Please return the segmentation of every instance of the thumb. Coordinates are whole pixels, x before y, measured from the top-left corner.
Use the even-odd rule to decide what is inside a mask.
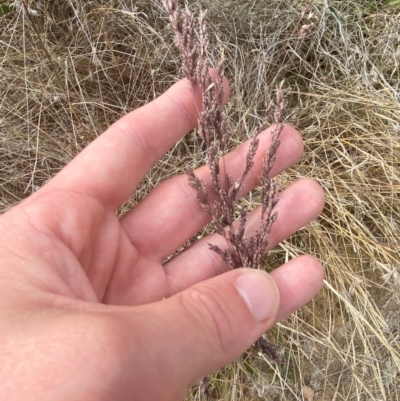
[[[170,373],[176,375],[174,379],[189,387],[194,384],[205,375],[228,364],[237,358],[271,327],[275,322],[279,304],[279,292],[273,279],[266,273],[258,270],[248,269],[236,269],[193,286],[170,298],[158,303],[157,312],[158,318],[152,320],[163,325],[158,332],[163,334],[160,342],[161,346],[160,353],[166,352],[172,357]]]

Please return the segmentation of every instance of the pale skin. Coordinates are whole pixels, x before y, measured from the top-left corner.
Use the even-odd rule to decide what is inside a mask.
[[[189,387],[205,375],[233,361],[273,325],[309,301],[322,288],[323,270],[318,261],[309,256],[297,257],[269,274],[247,269],[227,270],[219,256],[208,249],[208,241],[223,246],[223,240],[217,236],[201,240],[167,263],[162,262],[207,223],[210,217],[202,211],[185,176],[178,176],[162,183],[139,205],[119,220],[115,213],[116,208],[129,198],[148,171],[174,144],[196,125],[198,107],[187,81],[181,80],[153,102],[123,117],[92,143],[54,178],[34,194],[0,217],[0,399],[8,400],[163,401],[183,400]],[[269,249],[318,216],[324,204],[323,192],[316,182],[304,178],[281,192],[277,208],[279,215],[271,233]],[[301,137],[293,127],[285,126],[273,174],[277,174],[296,163],[304,153]],[[245,182],[246,191],[256,186],[264,152],[270,142],[270,130],[262,133],[254,171]],[[244,143],[226,157],[225,166],[233,176],[239,176],[244,165],[244,157],[248,143]],[[195,173],[207,180],[207,168],[202,168]],[[256,226],[256,212],[252,212],[252,226]]]

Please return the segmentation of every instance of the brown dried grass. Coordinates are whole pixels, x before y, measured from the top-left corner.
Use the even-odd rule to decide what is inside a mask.
[[[272,268],[297,255],[309,253],[319,256],[326,268],[325,288],[315,300],[271,331],[270,338],[282,347],[285,363],[277,366],[252,352],[210,378],[218,400],[303,400],[305,384],[315,391],[315,400],[400,400],[400,266],[399,261],[400,121],[399,66],[400,62],[399,5],[387,6],[391,1],[337,0],[268,0],[202,0],[191,4],[192,9],[207,8],[209,29],[213,47],[210,58],[215,61],[223,54],[232,88],[232,98],[227,108],[235,135],[231,140],[231,147],[250,136],[277,84],[284,78],[287,86],[288,120],[303,133],[306,147],[305,156],[299,164],[279,177],[284,187],[300,177],[313,177],[325,188],[327,206],[319,219],[284,242],[266,257],[266,266]],[[55,0],[51,2],[31,1],[28,15],[20,6],[0,19],[0,210],[4,211],[40,187],[118,117],[156,97],[179,77],[180,59],[172,43],[172,34],[160,1],[152,0],[98,0],[90,2]],[[131,200],[120,210],[122,214],[165,178],[201,164],[204,156],[200,141],[191,133],[155,166]],[[200,400],[201,396],[196,387],[187,400]],[[247,201],[257,204],[255,192]]]

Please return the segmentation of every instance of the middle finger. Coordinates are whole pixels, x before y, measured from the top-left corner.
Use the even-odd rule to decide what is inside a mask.
[[[203,210],[196,197],[196,193],[188,184],[188,179],[184,174],[168,180],[162,183],[149,194],[147,198],[121,219],[121,223],[130,240],[143,256],[155,261],[160,262],[170,255],[210,221],[210,216]],[[271,175],[275,175],[291,166],[301,158],[303,151],[302,137],[292,126],[285,126],[281,134],[281,144],[278,150],[275,164]],[[240,196],[242,196],[258,184],[265,152],[271,143],[271,127],[259,135],[260,143],[253,168],[244,183]],[[247,141],[228,154],[224,160],[226,171],[236,179],[240,178],[245,165],[247,151],[250,141]],[[207,183],[209,182],[209,169],[205,166],[195,171],[196,175]],[[221,168],[221,176],[223,176],[223,168]]]

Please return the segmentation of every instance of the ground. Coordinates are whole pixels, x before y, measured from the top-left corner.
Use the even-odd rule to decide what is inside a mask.
[[[287,104],[286,121],[299,129],[305,140],[305,154],[301,162],[279,177],[283,188],[301,177],[313,177],[325,189],[327,204],[321,217],[284,242],[265,257],[265,269],[271,269],[298,255],[311,253],[323,262],[326,272],[325,288],[314,300],[268,333],[269,340],[279,346],[282,361],[278,365],[251,350],[233,364],[209,377],[215,400],[400,400],[400,266],[398,252],[399,239],[400,145],[400,3],[395,0],[213,0],[189,1],[191,10],[208,9],[207,21],[212,48],[208,57],[215,62],[223,57],[233,94],[226,110],[232,133],[231,147],[250,137],[280,82],[284,80]],[[160,2],[153,0],[118,0],[31,2],[0,2],[0,111],[0,210],[4,211],[39,188],[107,127],[122,115],[156,97],[178,79],[181,73],[179,55],[174,47],[171,27]],[[193,132],[178,143],[150,173],[131,200],[118,211],[122,215],[163,179],[202,164],[204,157],[201,141]],[[202,400],[199,387],[195,387],[187,400]],[[257,190],[247,200],[251,206],[257,206]]]

